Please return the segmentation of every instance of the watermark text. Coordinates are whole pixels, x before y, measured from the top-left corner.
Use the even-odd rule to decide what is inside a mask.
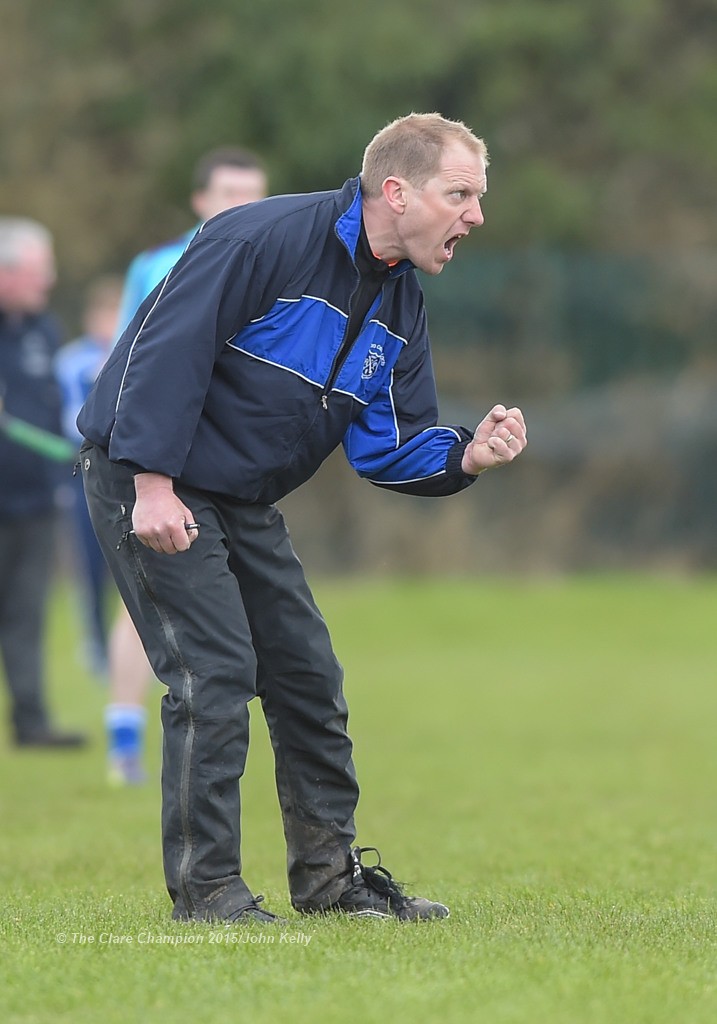
[[[56,933],[55,940],[60,945],[89,946],[117,946],[122,947],[216,945],[251,945],[274,946],[288,945],[308,947],[312,940],[313,936],[301,931],[260,932],[227,929],[203,930],[176,934],[162,933],[144,930],[133,933],[116,933],[111,931],[91,932],[77,931]]]

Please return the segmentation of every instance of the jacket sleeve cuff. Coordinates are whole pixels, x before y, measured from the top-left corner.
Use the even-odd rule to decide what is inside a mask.
[[[126,459],[114,460],[127,469],[134,475],[143,474],[151,471],[140,465]]]
[[[462,464],[463,456],[470,441],[460,441],[453,445],[448,451],[446,461],[446,473],[450,476],[455,476],[464,477],[467,483],[475,483],[476,475],[463,473]]]
[[[461,465],[463,454],[469,441],[462,440],[451,446],[447,453],[444,472],[424,479],[402,484],[383,484],[377,481],[371,481],[374,485],[399,492],[424,497],[437,497],[450,495],[465,489],[475,483],[477,477],[463,472]]]

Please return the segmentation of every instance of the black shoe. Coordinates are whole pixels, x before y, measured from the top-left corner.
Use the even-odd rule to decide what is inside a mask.
[[[382,866],[379,851],[372,847],[357,847],[351,852],[352,882],[335,903],[326,908],[327,912],[340,912],[357,917],[388,918],[395,917],[402,921],[447,918],[450,912],[445,905],[420,897],[407,897],[400,884],[394,880],[390,872]],[[370,851],[376,854],[378,862],[374,867],[362,864],[361,855]]]
[[[285,924],[286,920],[259,906],[264,900],[263,894],[248,898],[247,902],[226,916],[216,916],[210,913],[204,913],[190,914],[183,910],[176,908],[173,914],[173,920],[185,923],[213,923],[217,924],[248,923],[254,921],[264,924]]]
[[[254,921],[265,924],[269,924],[273,923],[280,924],[287,923],[286,920],[259,906],[264,900],[263,895],[257,895],[252,901],[244,906],[237,909],[226,919],[226,923],[237,923]]]
[[[58,731],[52,728],[48,728],[35,732],[17,736],[15,742],[18,747],[31,748],[49,748],[58,749],[79,748],[87,745],[88,739],[84,734]]]

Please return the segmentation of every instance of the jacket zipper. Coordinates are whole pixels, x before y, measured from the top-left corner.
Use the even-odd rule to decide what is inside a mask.
[[[360,335],[364,325],[374,309],[377,298],[380,302],[383,292],[383,283],[365,315],[364,320],[351,343],[347,345],[347,336],[351,321],[351,313],[352,301],[360,285],[360,277],[349,301],[349,311],[345,329],[341,344],[332,364],[330,372],[321,394],[321,404],[324,410],[328,410],[328,397],[344,363],[350,351]]]
[[[330,373],[322,392],[321,397],[321,403],[324,410],[328,410],[328,396],[339,373],[347,357],[352,346],[346,344],[346,337],[344,334],[344,338],[332,365]]]
[[[353,262],[356,273],[356,283],[350,298],[346,326],[341,344],[332,364],[330,372],[320,397],[321,404],[324,410],[328,410],[328,396],[339,373],[351,349],[358,338],[369,314],[373,308],[376,300],[372,302],[364,320],[350,345],[346,343],[347,335],[351,321],[352,301],[361,284],[361,276]],[[378,290],[378,298],[383,295],[384,281]]]
[[[356,283],[349,300],[349,309],[344,333],[341,344],[333,361],[330,372],[320,396],[321,404],[324,410],[328,410],[328,396],[339,373],[349,353],[351,346],[347,344],[347,336],[351,323],[352,301],[360,285],[360,276],[357,272],[356,279]]]

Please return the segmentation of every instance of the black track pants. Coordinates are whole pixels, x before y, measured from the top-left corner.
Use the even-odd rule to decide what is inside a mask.
[[[349,883],[348,853],[355,837],[353,817],[358,796],[342,686],[342,670],[334,655],[325,622],[316,607],[279,511],[272,505],[242,504],[179,485],[174,488],[200,525],[199,536],[187,552],[170,555],[155,553],[129,534],[135,494],[131,471],[109,461],[101,449],[87,444],[81,454],[84,484],[93,524],[121,594],[136,625],[156,675],[169,689],[163,700],[162,826],[165,876],[177,917],[223,918],[245,903],[250,892],[241,877],[239,784],[247,755],[249,720],[247,704],[255,695],[261,698],[275,755],[277,785],[287,845],[289,888],[296,908],[320,908],[334,902]]]

